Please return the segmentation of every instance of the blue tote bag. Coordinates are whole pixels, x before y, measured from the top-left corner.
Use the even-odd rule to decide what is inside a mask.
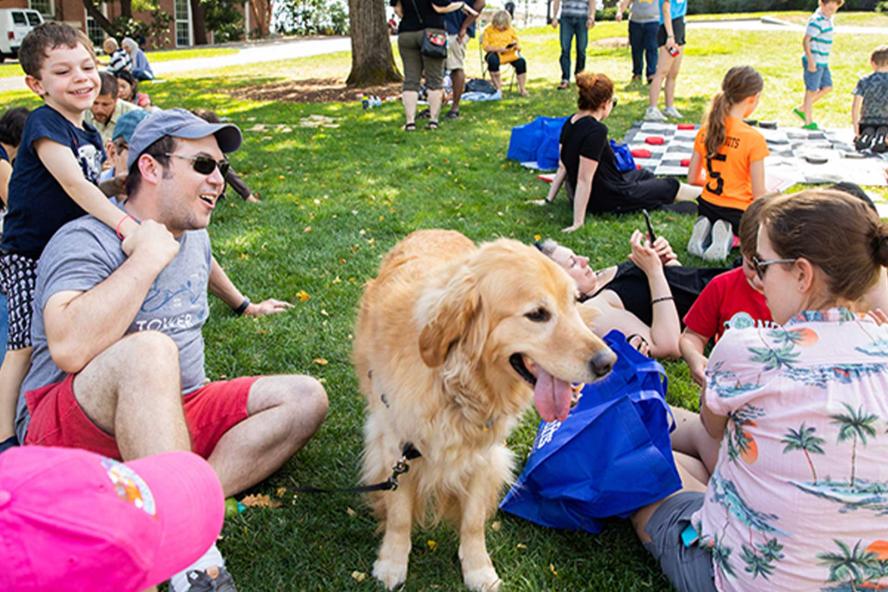
[[[628,145],[616,142],[612,138],[609,142],[615,157],[616,168],[621,172],[625,173],[637,169],[636,164]]]
[[[500,505],[501,509],[541,525],[557,528],[585,530],[594,533],[600,530],[600,518],[623,517],[680,489],[681,482],[674,465],[669,434],[673,426],[671,413],[664,399],[667,386],[665,373],[661,365],[637,352],[618,331],[612,331],[603,339],[619,357],[613,370],[604,380],[584,386],[580,400],[564,422],[541,422],[532,450],[523,471]]]
[[[542,156],[544,162],[548,164],[550,168],[557,168],[558,150],[558,141],[563,124],[567,117],[538,117],[532,121],[524,125],[513,127],[511,133],[507,155],[507,159],[520,162],[537,161]],[[551,165],[554,158],[554,166]]]

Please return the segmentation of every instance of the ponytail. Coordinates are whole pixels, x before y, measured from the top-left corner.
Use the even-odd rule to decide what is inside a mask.
[[[721,87],[721,91],[716,94],[712,101],[709,114],[707,118],[707,128],[705,145],[707,157],[713,157],[725,142],[725,123],[731,108],[742,101],[761,92],[763,88],[763,80],[760,74],[750,66],[736,66],[729,69],[724,78]]]

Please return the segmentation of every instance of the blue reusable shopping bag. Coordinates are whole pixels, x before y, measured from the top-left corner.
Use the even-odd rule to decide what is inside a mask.
[[[541,168],[557,168],[558,156],[558,142],[562,126],[568,117],[538,117],[529,123],[512,128],[507,158],[520,162],[537,161]],[[540,155],[551,166],[543,167],[539,162]],[[553,140],[554,142],[554,158],[553,155]]]
[[[672,416],[664,397],[667,385],[665,373],[661,365],[637,352],[619,331],[612,331],[603,339],[619,357],[613,370],[605,379],[583,387],[581,399],[564,422],[541,422],[532,450],[522,473],[501,504],[501,509],[541,525],[557,528],[585,530],[594,533],[600,530],[599,519],[616,516],[626,517],[639,508],[665,497],[681,488],[681,482],[674,465],[669,434],[672,428]]]
[[[636,169],[636,164],[628,145],[616,142],[615,140],[611,139],[610,144],[614,154],[617,168],[620,172],[628,172]]]

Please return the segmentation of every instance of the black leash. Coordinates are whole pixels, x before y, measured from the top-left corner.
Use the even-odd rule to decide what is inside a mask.
[[[391,476],[386,480],[382,482],[370,485],[348,488],[320,488],[308,486],[304,487],[297,486],[292,488],[292,491],[303,493],[364,493],[378,491],[392,491],[398,488],[398,480],[399,476],[409,471],[409,462],[422,456],[421,454],[412,443],[406,442],[402,449],[402,455],[393,467]]]

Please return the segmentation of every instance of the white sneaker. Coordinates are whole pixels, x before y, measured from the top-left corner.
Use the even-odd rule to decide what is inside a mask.
[[[712,236],[711,244],[704,252],[702,256],[704,260],[711,261],[723,261],[727,259],[732,247],[733,241],[733,234],[731,224],[724,220],[717,220],[712,227],[711,238]]]
[[[707,217],[699,217],[694,225],[690,239],[687,246],[687,251],[691,254],[702,258],[704,253],[704,248],[709,241],[708,241],[712,227],[711,223]]]
[[[669,106],[664,109],[663,114],[670,118],[676,119],[680,119],[684,116],[673,106]]]
[[[661,113],[657,107],[648,107],[643,118],[644,121],[657,122],[666,122],[666,117]]]

